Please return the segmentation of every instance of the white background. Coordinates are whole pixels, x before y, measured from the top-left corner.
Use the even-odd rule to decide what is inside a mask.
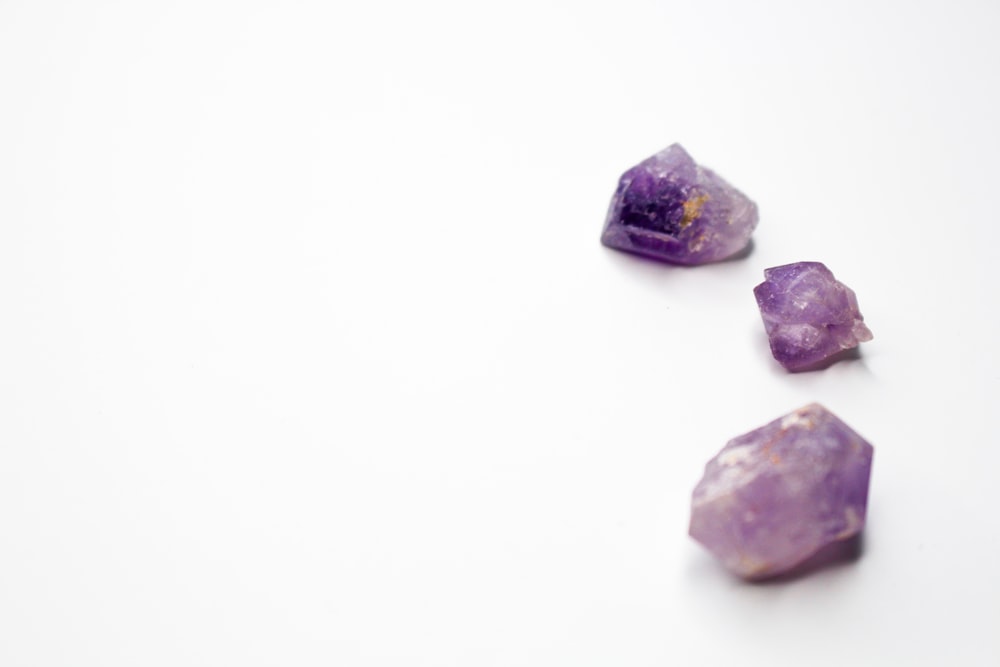
[[[1000,662],[1000,444],[997,437],[1000,132],[1000,8],[995,2],[296,2],[0,2],[0,664],[7,666],[335,665],[339,666],[982,665]],[[730,438],[815,399],[824,403],[876,445],[868,525],[862,558],[781,584],[747,585],[729,576],[686,535],[689,495],[706,461]],[[607,203],[621,171],[675,140],[756,200],[762,215],[747,259],[692,269],[673,268],[606,250],[598,242]],[[857,359],[817,373],[788,375],[771,359],[751,291],[766,266],[819,259],[855,290],[875,338]]]

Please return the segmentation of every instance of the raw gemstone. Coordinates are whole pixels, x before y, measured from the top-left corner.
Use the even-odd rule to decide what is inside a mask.
[[[841,351],[851,349],[874,337],[864,322],[854,292],[836,279],[824,264],[817,262],[800,262],[765,269],[765,281],[753,289],[764,323],[774,358],[788,370],[796,371],[813,369]]]
[[[873,447],[826,408],[813,403],[731,441],[706,466],[704,475],[694,491],[689,534],[711,551],[730,570],[743,577],[753,579],[785,573],[827,545],[854,536],[862,530],[865,521]]]
[[[602,237],[602,243],[609,247],[676,264],[695,265],[725,259],[745,248],[758,221],[757,205],[709,169],[699,166],[679,144],[674,144],[627,171],[622,175],[611,203]]]

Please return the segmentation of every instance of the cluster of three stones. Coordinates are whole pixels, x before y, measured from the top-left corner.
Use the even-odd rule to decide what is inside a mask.
[[[690,533],[734,572],[748,578],[768,577],[790,570],[831,542],[846,539],[862,531],[865,519],[873,447],[826,409],[814,403],[733,440],[706,465],[705,475],[694,491]],[[601,241],[609,247],[675,264],[694,265],[723,260],[744,251],[759,220],[756,204],[712,171],[697,164],[680,145],[674,144],[623,173],[612,201]],[[788,371],[810,370],[873,337],[861,317],[854,291],[835,279],[827,267],[818,262],[802,262],[765,269],[765,281],[754,289],[773,355]]]

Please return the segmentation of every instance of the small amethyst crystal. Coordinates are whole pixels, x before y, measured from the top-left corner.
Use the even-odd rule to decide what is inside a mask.
[[[699,166],[679,144],[674,144],[627,171],[622,175],[611,203],[601,241],[606,246],[677,264],[694,265],[725,259],[745,248],[758,221],[757,205],[709,169]]]
[[[824,264],[817,262],[800,262],[765,269],[765,281],[753,289],[764,323],[774,358],[788,370],[796,371],[814,369],[841,351],[851,349],[873,338],[872,333],[864,323],[854,292],[836,279]]]
[[[763,578],[789,571],[828,544],[855,536],[862,530],[865,520],[873,447],[823,406],[811,404],[730,441],[706,466],[704,476],[694,490],[689,534],[712,552],[732,572],[749,579]]]

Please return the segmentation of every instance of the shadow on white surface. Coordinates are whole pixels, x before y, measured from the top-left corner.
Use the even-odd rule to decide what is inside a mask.
[[[761,588],[786,585],[802,580],[830,574],[836,571],[850,569],[864,554],[864,532],[847,539],[832,543],[824,547],[812,556],[790,570],[781,574],[757,580],[747,580],[736,576],[726,570],[707,553],[703,553],[696,564],[692,566],[694,578],[713,577],[724,578],[737,587]]]
[[[848,539],[832,543],[819,550],[818,552],[789,571],[776,576],[750,582],[755,585],[763,586],[784,584],[800,580],[823,571],[830,571],[850,567],[860,559],[864,551],[864,531]]]
[[[755,241],[751,238],[746,247],[737,253],[727,258],[714,262],[697,265],[674,264],[642,255],[629,253],[611,248],[607,248],[608,252],[627,257],[631,261],[639,261],[647,265],[661,267],[667,270],[697,270],[713,266],[731,264],[745,260],[753,254],[755,245]]]

